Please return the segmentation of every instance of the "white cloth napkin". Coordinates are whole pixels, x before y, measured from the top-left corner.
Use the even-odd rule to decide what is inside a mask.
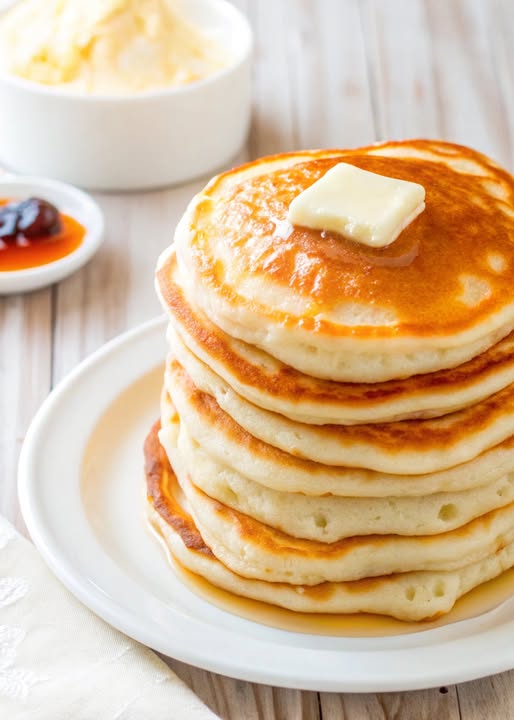
[[[77,601],[47,569],[34,546],[23,537],[0,515],[0,718],[7,720],[215,720],[215,716],[176,676],[154,653],[110,627]]]

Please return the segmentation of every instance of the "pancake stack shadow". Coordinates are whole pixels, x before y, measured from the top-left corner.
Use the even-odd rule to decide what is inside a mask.
[[[503,284],[512,260],[513,179],[479,154],[451,144],[411,141],[346,152],[300,153],[259,161],[216,178],[193,200],[177,231],[175,245],[160,258],[156,286],[170,321],[160,424],[153,429],[146,443],[149,517],[178,563],[228,591],[297,611],[315,613],[377,613],[413,622],[447,614],[459,597],[514,565],[514,292],[506,296]],[[428,191],[426,216],[402,234],[401,244],[370,258],[335,239],[284,229],[284,212],[295,193],[341,159],[393,176],[423,182]],[[466,244],[475,242],[471,228],[490,226],[495,217],[493,237],[470,257]],[[451,211],[466,228],[458,242],[462,268],[441,227],[455,233]],[[383,293],[358,306],[350,282]],[[323,304],[304,280],[315,266],[313,285],[325,282]],[[428,287],[415,296],[416,263],[422,267]],[[406,316],[415,317],[416,302],[422,303],[418,328]],[[456,309],[435,317],[442,300]],[[459,277],[453,290],[444,265]]]

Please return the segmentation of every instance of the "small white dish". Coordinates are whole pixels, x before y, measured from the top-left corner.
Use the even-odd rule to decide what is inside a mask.
[[[177,577],[144,522],[143,441],[159,412],[159,398],[166,347],[164,318],[159,318],[110,342],[84,362],[55,389],[38,412],[28,432],[22,450],[19,469],[19,496],[24,519],[34,542],[52,570],[81,601],[113,626],[152,648],[183,661],[219,673],[255,682],[320,691],[371,692],[411,690],[461,682],[514,668],[514,604],[512,600],[471,619],[413,633],[386,637],[333,637],[286,631],[249,621],[218,608],[192,592]]]
[[[45,178],[5,174],[0,176],[0,197],[5,198],[22,199],[34,196],[47,200],[56,206],[58,210],[71,216],[86,228],[86,232],[82,242],[73,252],[59,259],[43,265],[20,270],[0,271],[0,295],[31,291],[57,282],[75,271],[89,261],[102,243],[104,232],[104,220],[102,211],[90,195],[72,186]]]
[[[246,17],[227,0],[188,0],[180,3],[181,15],[227,51],[231,60],[226,67],[209,77],[182,87],[164,88],[126,95],[86,95],[58,86],[50,86],[23,79],[0,69],[0,108],[9,110],[0,112],[0,161],[7,167],[24,174],[49,176],[84,188],[100,190],[122,190],[151,189],[180,183],[215,172],[234,159],[244,142],[249,128],[251,104],[251,58],[253,35]]]

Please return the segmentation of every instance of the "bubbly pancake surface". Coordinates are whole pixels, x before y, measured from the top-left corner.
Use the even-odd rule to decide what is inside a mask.
[[[514,540],[514,501],[483,514],[471,521],[453,529],[433,535],[400,536],[390,529],[387,535],[355,535],[332,542],[325,540],[320,542],[293,536],[289,530],[281,531],[233,508],[211,497],[192,482],[183,453],[179,450],[180,428],[179,417],[173,407],[164,404],[161,435],[168,430],[167,456],[186,498],[194,520],[204,539],[217,558],[233,571],[242,576],[275,582],[286,582],[312,585],[327,581],[349,581],[393,573],[424,570],[451,570],[484,559]]]
[[[479,353],[510,331],[514,323],[514,295],[510,279],[514,257],[513,178],[481,155],[461,146],[414,141],[355,150],[303,153],[271,157],[218,176],[192,203],[175,235],[180,272],[202,308],[220,327],[235,336],[260,346],[291,365],[315,376],[354,381],[378,381],[453,366]],[[426,208],[388,248],[367,249],[334,233],[287,226],[286,216],[290,201],[341,159],[369,171],[423,184],[427,190]],[[367,370],[350,357],[341,358],[342,350],[354,355],[382,352],[386,356]],[[163,256],[158,276],[161,293],[166,301],[170,258]],[[391,362],[391,355],[401,350],[403,361]]]
[[[199,574],[214,584],[231,592],[301,612],[324,613],[375,613],[393,616],[399,619],[417,621],[436,617],[449,611],[459,597],[478,585],[496,576],[514,564],[514,543],[505,546],[491,557],[453,571],[410,572],[349,582],[325,582],[315,586],[308,586],[264,581],[240,576],[228,568],[215,556],[202,537],[191,516],[178,499],[178,483],[165,454],[158,440],[159,423],[155,423],[145,443],[145,457],[149,519],[158,529],[171,553],[188,569]]]
[[[332,543],[325,543],[293,537],[234,510],[208,496],[193,485],[187,475],[180,473],[176,476],[192,510],[192,515],[203,537],[216,556],[228,567],[242,576],[277,582],[314,585],[327,581],[350,581],[402,572],[436,570],[453,570],[489,557],[514,541],[514,503],[490,512],[458,529],[431,536],[368,535],[348,537]]]
[[[185,428],[181,425],[178,442],[170,438],[170,428],[164,425],[159,436],[169,458],[180,455],[180,461],[194,485],[211,497],[239,512],[250,516],[265,524],[297,537],[329,543],[348,537],[373,534],[429,535],[447,531],[462,526],[478,516],[514,501],[514,473],[503,476],[483,486],[459,492],[445,492],[419,497],[406,497],[390,496],[386,498],[358,498],[323,495],[317,496],[277,491],[255,482],[213,458],[194,442]]]
[[[175,408],[167,391],[161,393],[161,428],[159,432],[160,442],[178,475],[187,474],[193,484],[207,495],[234,510],[295,537],[331,543],[346,537],[379,534],[408,535],[431,535],[462,527],[476,517],[514,502],[514,473],[508,473],[485,484],[465,491],[434,493],[422,496],[343,497],[323,492],[322,486],[318,495],[277,491],[246,477],[240,472],[213,457],[193,439]],[[314,481],[311,490],[316,490]]]

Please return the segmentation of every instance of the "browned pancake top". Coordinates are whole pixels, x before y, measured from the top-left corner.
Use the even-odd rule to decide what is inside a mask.
[[[446,335],[472,328],[514,302],[512,278],[514,259],[514,182],[510,175],[473,150],[456,145],[419,140],[402,143],[387,143],[386,147],[429,152],[437,161],[416,157],[390,157],[368,154],[373,148],[341,152],[340,156],[323,157],[323,153],[313,153],[307,162],[266,172],[266,160],[261,160],[264,174],[244,179],[229,186],[226,178],[237,179],[238,168],[218,177],[207,186],[204,199],[196,206],[190,224],[192,257],[200,280],[235,307],[246,302],[226,279],[225,262],[230,263],[233,278],[257,277],[281,290],[288,289],[303,301],[302,328],[309,331],[371,337]],[[426,190],[426,208],[388,248],[366,248],[335,233],[295,227],[288,237],[277,236],[277,227],[286,220],[290,202],[341,160],[371,172],[423,184]],[[397,319],[392,325],[346,327],[325,319],[322,314],[348,303],[355,303],[392,312]],[[462,300],[465,278],[475,278],[488,285],[490,293],[475,306]],[[296,324],[299,320],[276,308],[264,306],[258,297],[251,299],[254,310],[279,323]],[[453,163],[459,161],[473,166],[481,175],[458,171]],[[222,246],[223,261],[212,252]],[[170,272],[165,266],[160,277]]]

